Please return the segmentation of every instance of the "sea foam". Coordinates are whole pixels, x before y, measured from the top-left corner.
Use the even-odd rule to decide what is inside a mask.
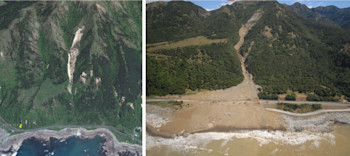
[[[157,137],[147,136],[147,149],[158,146],[166,146],[177,150],[186,149],[192,149],[197,146],[197,150],[205,146],[212,141],[217,140],[223,140],[222,146],[225,146],[227,144],[227,140],[240,139],[245,139],[249,138],[254,139],[259,142],[260,146],[271,143],[277,144],[298,145],[311,141],[314,146],[318,147],[320,140],[328,140],[333,146],[335,143],[335,136],[330,133],[322,133],[300,132],[291,132],[279,131],[257,130],[253,130],[251,131],[224,132],[212,132],[191,134],[186,137],[181,136],[169,139],[167,138],[163,138]]]

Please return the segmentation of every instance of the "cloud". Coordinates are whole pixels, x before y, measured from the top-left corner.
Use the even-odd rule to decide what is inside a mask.
[[[222,0],[221,6],[230,5],[234,3],[234,1]]]

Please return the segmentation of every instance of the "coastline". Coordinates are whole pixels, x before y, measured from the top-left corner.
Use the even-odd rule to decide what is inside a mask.
[[[107,156],[111,155],[118,155],[119,152],[129,152],[134,153],[137,155],[141,155],[142,151],[142,147],[140,145],[136,145],[127,143],[119,142],[112,132],[105,128],[100,128],[93,130],[88,130],[84,128],[66,128],[59,131],[47,130],[40,130],[32,132],[26,132],[19,134],[10,136],[5,130],[0,129],[0,154],[2,154],[14,153],[19,149],[23,141],[30,138],[34,137],[41,140],[47,141],[51,138],[61,139],[65,139],[73,136],[77,136],[83,139],[91,139],[98,136],[105,138],[106,142],[101,146],[105,152]]]
[[[330,112],[325,111],[321,111],[304,116],[304,115],[299,116],[270,111],[271,113],[280,114],[278,120],[281,126],[281,129],[276,129],[269,127],[250,128],[246,127],[229,126],[230,124],[223,126],[218,125],[204,129],[206,130],[177,133],[171,133],[171,131],[162,131],[161,127],[171,122],[171,119],[165,123],[161,122],[149,122],[149,119],[146,127],[147,131],[146,135],[147,141],[146,151],[156,155],[162,152],[176,153],[176,151],[181,151],[177,153],[184,153],[209,155],[219,151],[226,151],[226,153],[219,153],[219,155],[229,155],[228,149],[232,151],[238,151],[241,149],[233,149],[231,145],[243,144],[246,147],[260,149],[263,145],[267,149],[271,147],[281,150],[280,153],[290,149],[292,152],[294,148],[298,148],[304,152],[312,151],[315,149],[323,148],[327,147],[329,150],[339,146],[339,149],[346,152],[345,147],[343,144],[350,136],[347,130],[350,128],[350,112],[348,111],[331,110]],[[255,114],[250,114],[248,113],[246,117],[251,118]],[[152,125],[152,123],[164,123],[161,125]],[[271,150],[270,153],[276,153],[277,151]],[[247,122],[247,120],[241,120],[242,123]],[[153,110],[152,112],[157,112]]]
[[[201,132],[208,132],[212,131],[223,132],[228,132],[234,130],[259,130],[263,129],[276,130],[284,130],[285,128],[282,124],[282,119],[281,115],[274,112],[266,111],[258,102],[225,102],[187,101],[181,109],[164,108],[160,106],[152,105],[147,105],[147,132],[154,135],[164,136],[168,137],[191,134]]]
[[[258,109],[259,105],[243,104],[244,108],[245,113],[241,114],[241,109],[237,109],[243,105],[233,104],[230,105],[235,105],[236,113],[228,107],[216,114],[223,114],[214,116],[210,113],[215,110],[217,106],[226,107],[231,104],[221,104],[224,102],[220,103],[216,103],[213,108],[212,105],[200,104],[201,107],[205,107],[207,109],[201,109],[198,111],[191,111],[190,115],[181,113],[190,110],[196,109],[193,104],[182,109],[165,112],[160,110],[164,110],[164,108],[157,106],[151,106],[152,110],[148,110],[149,115],[153,115],[152,118],[147,118],[146,130],[148,136],[167,138],[173,138],[181,136],[185,137],[192,134],[214,132],[221,132],[246,131],[262,130],[271,131],[300,132],[304,131],[322,133],[328,133],[333,131],[335,125],[341,124],[350,125],[350,113],[349,109],[343,110],[324,110],[303,114],[289,113],[291,112],[273,111],[270,108]],[[253,125],[250,123],[255,123],[255,120],[251,120],[257,117],[259,118],[258,123],[264,123],[262,124],[257,124]],[[256,112],[247,113],[248,110],[260,111],[262,115],[260,115]],[[210,121],[204,120],[207,118],[217,118],[216,120]],[[206,125],[199,124],[197,123],[214,123]],[[270,116],[274,120],[268,120]],[[210,110],[210,112],[204,111],[206,110]],[[227,115],[229,111],[231,114]],[[178,120],[180,122],[173,122]],[[188,126],[181,126],[185,124]],[[200,125],[195,127],[196,124]],[[197,118],[198,115],[201,118]]]

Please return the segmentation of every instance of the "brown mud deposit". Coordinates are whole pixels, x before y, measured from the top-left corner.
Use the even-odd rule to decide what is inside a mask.
[[[281,130],[286,129],[281,124],[281,116],[276,113],[268,111],[257,102],[231,102],[199,101],[189,101],[184,103],[185,107],[179,110],[162,114],[163,119],[164,118],[172,119],[159,127],[156,125],[152,125],[152,123],[157,123],[148,118],[147,119],[147,131],[152,135],[167,137],[178,135],[185,135],[189,133],[207,132],[210,131],[222,132],[236,130],[254,130],[258,129]],[[147,113],[156,112],[154,109],[160,109],[153,105],[151,110],[148,104],[147,109]]]
[[[113,134],[109,130],[104,128],[100,128],[95,130],[87,130],[83,128],[66,128],[60,131],[42,130],[31,132],[26,132],[16,135],[9,136],[5,131],[0,131],[0,155],[2,151],[14,151],[18,150],[24,140],[34,137],[43,140],[48,141],[50,138],[63,139],[73,136],[79,136],[80,138],[84,138],[91,139],[98,135],[99,136],[103,137],[107,140],[103,145],[103,150],[106,150],[106,155],[111,156],[118,155],[118,152],[126,152],[128,151],[134,153],[139,152],[137,153],[142,153],[142,147],[138,145],[131,144],[119,142]]]

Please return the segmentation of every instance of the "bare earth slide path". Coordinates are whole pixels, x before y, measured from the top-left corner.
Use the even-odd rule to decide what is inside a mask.
[[[261,18],[262,14],[261,12],[257,12],[252,15],[252,16],[247,22],[246,24],[243,24],[239,31],[239,34],[240,38],[238,42],[234,47],[236,51],[240,61],[243,75],[244,75],[244,79],[241,83],[236,86],[233,86],[229,88],[220,90],[210,91],[201,92],[194,95],[190,95],[182,96],[181,99],[186,100],[197,100],[230,101],[247,101],[258,100],[257,92],[257,88],[253,80],[253,78],[251,74],[246,70],[245,63],[246,55],[244,58],[239,52],[240,48],[243,44],[244,42],[244,38],[248,33],[251,28],[255,25],[257,21]]]
[[[167,115],[163,112],[160,114],[151,111],[154,107],[147,108],[147,116],[152,116],[153,118],[147,118],[147,128],[148,132],[154,135],[159,135],[165,137],[169,137],[173,135],[181,135],[191,133],[211,131],[222,131],[259,129],[266,129],[279,130],[284,129],[281,123],[281,119],[280,114],[274,112],[268,111],[259,103],[257,87],[253,81],[252,76],[246,69],[244,61],[247,58],[240,55],[239,50],[244,42],[244,37],[262,16],[262,12],[256,12],[251,17],[246,24],[243,24],[239,31],[240,38],[238,42],[234,47],[240,59],[244,80],[238,85],[226,89],[202,92],[192,95],[184,95],[179,99],[184,102],[185,106],[179,110],[175,111],[169,111]],[[158,125],[154,125],[151,123],[158,123]],[[152,121],[154,120],[163,120],[161,121]]]

